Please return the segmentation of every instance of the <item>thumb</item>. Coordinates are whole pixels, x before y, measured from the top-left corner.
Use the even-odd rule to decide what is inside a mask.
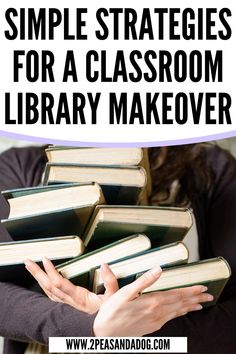
[[[110,296],[112,295],[120,289],[119,288],[118,282],[115,276],[110,268],[107,264],[102,264],[101,267],[101,274],[105,289],[105,294],[103,295]]]
[[[118,297],[117,298],[116,301],[120,303],[119,304],[130,301],[136,298],[142,291],[150,286],[156,281],[160,278],[161,274],[162,271],[160,267],[155,267],[145,273],[130,284],[120,289],[114,296]]]

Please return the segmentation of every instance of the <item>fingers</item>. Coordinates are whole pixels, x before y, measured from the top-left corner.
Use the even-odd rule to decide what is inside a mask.
[[[50,289],[47,275],[45,273],[36,263],[30,260],[26,260],[25,262],[25,266],[26,268],[37,281],[41,288],[52,301],[61,302],[61,300],[50,291]]]
[[[76,286],[68,280],[62,277],[62,275],[57,271],[52,263],[48,258],[44,257],[43,258],[42,260],[44,268],[50,280],[55,287],[59,289],[66,294],[71,296],[72,295],[74,291]]]
[[[114,300],[115,299],[117,306],[128,301],[130,301],[134,299],[146,288],[150,286],[157,280],[158,280],[161,275],[162,271],[160,267],[156,267],[146,272],[132,283],[123,287],[113,295]]]
[[[30,260],[26,260],[25,263],[26,268],[32,275],[36,279],[40,286],[49,298],[54,301],[61,302],[66,302],[66,303],[70,302],[70,293],[74,290],[74,285],[67,280],[62,277],[56,270],[51,262],[47,259],[43,259],[43,264],[47,273],[46,273],[34,262]]]
[[[194,286],[193,286],[181,288],[169,290],[167,293],[170,295],[172,294],[175,297],[179,298],[184,297],[188,297],[198,295],[207,291],[207,287],[200,285],[196,285]]]
[[[34,262],[30,260],[26,260],[24,261],[26,269],[30,272],[33,277],[40,283],[44,282],[47,278],[47,276],[43,270]]]
[[[184,300],[183,302],[182,300],[183,304],[189,305],[188,304],[191,306],[191,305],[203,303],[213,301],[213,299],[214,299],[212,295],[207,293],[202,293],[204,294],[199,294],[198,296],[194,296]]]
[[[198,286],[193,286],[184,288],[174,289],[171,290],[154,292],[150,294],[146,294],[146,296],[150,296],[155,297],[159,304],[168,304],[185,301],[185,300],[194,299],[195,296],[198,296],[204,293],[207,289],[205,286],[197,285]]]
[[[102,264],[101,269],[101,274],[105,289],[105,294],[103,295],[110,296],[119,290],[119,287],[118,282],[115,276],[107,264]]]
[[[207,288],[203,286],[194,286],[192,287],[175,289],[166,291],[160,291],[142,295],[146,298],[146,296],[152,298],[152,302],[157,304],[158,306],[161,305],[168,305],[175,304],[176,307],[178,304],[183,307],[184,306],[198,304],[211,301],[213,300],[213,296],[204,292],[208,289]]]
[[[165,301],[169,302],[178,302],[186,304],[192,304],[196,303],[197,304],[212,301],[213,299],[212,295],[205,293],[207,291],[207,287],[199,285],[198,286],[194,286],[190,287],[176,289],[170,290],[166,292],[166,297]]]
[[[186,315],[190,312],[198,311],[203,309],[203,307],[201,304],[197,303],[192,303],[194,304],[189,304],[185,306],[181,306],[178,308],[172,304],[173,305],[167,305],[163,306],[163,310],[167,312],[165,312],[164,320],[163,324],[175,318]],[[168,307],[169,312],[165,309]],[[170,306],[172,306],[172,311],[170,307]]]
[[[202,309],[203,309],[203,307],[200,303],[205,303],[213,300],[213,296],[207,293],[204,293],[197,296],[191,297],[175,303],[162,306],[163,310],[163,312],[167,314],[168,317],[169,315],[171,319],[181,316],[193,311],[198,311]]]
[[[205,303],[213,300],[213,296],[205,292],[208,288],[201,286],[194,286],[194,287],[175,289],[167,291],[161,291],[143,295],[135,300],[138,302],[143,302],[142,306],[147,312],[156,314],[156,319],[163,321],[162,325],[172,319],[186,314],[193,311],[197,311],[202,309],[203,307],[200,303]]]
[[[51,292],[47,290],[47,289],[43,287],[43,285],[39,283],[40,286],[45,293],[48,297],[49,299],[55,302],[63,302],[61,299],[56,296]]]

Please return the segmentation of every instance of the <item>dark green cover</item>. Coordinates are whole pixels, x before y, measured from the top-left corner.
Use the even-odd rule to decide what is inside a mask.
[[[65,184],[61,184],[46,186],[42,186],[23,188],[8,190],[6,190],[1,192],[4,197],[6,200],[19,197],[30,195],[38,193],[41,193],[52,190],[56,190],[70,187],[79,185],[83,185],[85,184],[77,183],[66,183],[68,184],[63,183]]]
[[[26,287],[33,285],[35,282],[35,280],[25,267],[25,265],[21,263],[17,263],[19,264],[13,264],[5,266],[0,266],[0,281],[3,282],[12,282],[19,285],[24,286],[28,286]],[[58,259],[60,260],[52,260],[52,262],[55,266],[61,263],[62,259]],[[35,262],[39,265],[42,266],[42,262]],[[64,261],[68,260],[68,258],[63,258]]]
[[[137,204],[139,200],[139,196],[144,186],[143,187],[126,185],[110,184],[105,184],[99,183],[102,189],[106,202],[111,205],[122,204],[126,205],[133,204],[133,205]],[[46,185],[52,185],[56,184],[67,183],[68,181],[62,181],[57,180],[53,181],[48,181],[50,168],[54,166],[65,168],[76,167],[76,166],[84,168],[89,167],[97,167],[106,169],[110,169],[117,168],[117,166],[105,166],[87,165],[69,164],[51,163],[47,163],[44,181],[43,184]],[[136,170],[143,169],[142,167],[131,166],[125,167],[120,165],[119,169],[132,169]]]
[[[22,240],[34,239],[51,237],[74,234],[75,235],[81,236],[87,224],[95,206],[96,205],[86,205],[49,212],[41,213],[29,216],[10,218],[12,219],[2,220],[1,222],[5,227],[15,241]],[[14,198],[45,192],[52,190],[64,189],[70,187],[94,185],[94,183],[70,183],[68,184],[63,184],[52,186],[43,186],[10,190],[2,192],[4,196],[7,200]]]
[[[147,235],[150,239],[152,243],[152,247],[155,247],[175,242],[182,241],[182,240],[188,231],[190,229],[186,227],[171,227],[168,225],[154,225],[146,223],[146,224],[135,223],[119,222],[100,221],[97,225],[93,234],[88,244],[86,240],[86,235],[96,216],[98,211],[102,208],[109,208],[109,206],[97,206],[95,209],[87,228],[83,237],[85,244],[89,249],[93,249],[97,247],[101,247],[107,244],[115,241],[123,237],[136,233],[143,233]],[[117,205],[112,208],[139,208],[147,210],[158,209],[167,209],[170,213],[170,219],[171,217],[171,210],[181,210],[178,208],[165,208],[146,206],[121,206]],[[187,209],[180,209],[184,212],[191,212]]]
[[[182,286],[180,287],[187,287],[197,285],[203,285],[208,287],[207,293],[208,293],[212,294],[214,298],[211,302],[203,303],[202,304],[203,307],[206,308],[210,306],[215,305],[221,294],[229,278],[225,279],[219,277],[219,279],[199,282],[197,283],[189,283]],[[220,259],[224,261],[229,270],[229,271],[231,275],[231,270],[229,265],[226,260],[222,257],[219,257],[215,258],[191,263],[179,266],[169,267],[165,269],[163,269],[163,273],[170,271],[173,269],[185,267],[190,267],[195,264],[202,263],[207,263],[219,260]],[[118,280],[119,286],[121,287],[126,285],[134,281],[138,277],[144,273],[135,274]],[[97,288],[97,293],[101,294],[102,293],[104,292],[104,286],[101,286]],[[177,288],[181,288],[179,287],[170,287],[168,288],[156,291],[164,291]]]
[[[22,240],[36,239],[43,238],[74,234],[75,235],[81,236],[93,210],[94,206],[85,206],[78,208],[70,209],[66,209],[54,212],[50,212],[27,217],[21,217],[4,220],[1,221],[2,223],[15,241]]]
[[[13,282],[24,286],[28,286],[34,283],[35,281],[34,279],[26,269],[24,263],[17,263],[13,261],[12,263],[7,265],[1,264],[1,258],[0,261],[0,281],[3,282]],[[26,244],[27,245],[36,242],[36,243],[40,242],[51,241],[55,239],[53,238],[45,238],[47,239],[41,238],[43,239],[35,240],[19,241],[16,243]],[[63,261],[65,262],[66,261],[70,259],[68,256],[67,257],[50,259],[51,260],[55,266]],[[0,243],[0,248],[5,245],[9,246],[17,244],[15,243],[17,242],[3,242],[5,243]],[[40,262],[36,262],[37,264],[41,266],[43,264]],[[44,255],[38,255],[41,257]],[[63,238],[67,238],[68,237],[61,237]],[[68,238],[71,238],[69,235]]]
[[[215,262],[220,260],[224,261],[226,267],[228,268],[229,272],[229,277],[224,279],[219,277],[219,279],[214,280],[204,281],[196,283],[193,282],[185,284],[180,287],[187,287],[197,285],[203,285],[207,287],[208,288],[207,293],[210,293],[214,298],[211,302],[203,303],[202,304],[203,307],[206,308],[210,306],[215,305],[221,294],[231,274],[231,269],[227,261],[222,257],[218,257],[210,259],[204,260],[203,260],[186,264],[186,265],[177,266],[163,270],[163,272],[168,272],[172,270],[172,269],[183,268],[183,267],[188,268],[196,264],[203,263],[208,263]],[[161,290],[160,291],[170,290],[171,289],[180,288],[179,286],[177,287],[172,287]]]
[[[93,274],[91,269],[90,268],[88,272],[82,273],[80,272],[79,267],[79,260],[89,257],[87,256],[96,255],[96,253],[99,260],[99,253],[106,249],[110,248],[111,249],[115,246],[119,244],[127,241],[138,236],[139,235],[132,235],[130,236],[112,243],[108,245],[98,249],[92,251],[82,255],[83,256],[76,257],[72,259],[57,266],[57,269],[60,273],[60,271],[64,266],[68,265],[73,264],[78,261],[78,271],[77,275],[70,279],[74,284],[79,285],[85,287],[89,289],[92,283],[91,275]],[[126,259],[126,255],[123,257],[116,260],[121,260]],[[137,255],[143,253],[141,252],[137,252],[139,253],[135,253],[132,255]]]
[[[126,257],[122,258],[122,260],[118,260],[111,262],[107,263],[110,265],[116,264],[126,260],[135,258],[140,256],[147,255],[147,256],[151,253],[156,252],[160,250],[162,250],[166,248],[171,248],[182,242],[176,242],[170,244],[159,247],[153,248],[140,253],[139,254]],[[120,279],[118,279],[119,287],[121,287],[127,285],[135,280],[137,275],[136,273],[135,273]],[[188,257],[187,259],[183,260],[182,259],[174,262],[173,261],[165,264],[160,264],[161,267],[164,268],[172,267],[177,265],[184,264],[188,261]],[[90,271],[92,272],[91,273],[90,278],[91,280],[90,289],[93,289],[94,285],[93,286],[93,281],[94,271],[99,268],[98,267]],[[100,285],[95,292],[101,294],[99,293],[103,293],[105,289],[104,289],[103,285]],[[143,271],[146,271],[150,269],[148,269],[143,269]]]

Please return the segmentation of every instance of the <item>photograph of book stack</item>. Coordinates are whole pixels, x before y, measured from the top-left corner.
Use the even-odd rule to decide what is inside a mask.
[[[130,283],[144,272],[159,264],[163,270],[161,278],[144,292],[157,291],[200,284],[206,285],[215,300],[203,306],[213,305],[219,297],[230,275],[230,267],[223,257],[188,263],[189,250],[182,241],[192,226],[193,219],[190,209],[184,208],[149,206],[148,201],[152,185],[147,150],[139,148],[82,148],[59,146],[51,146],[46,149],[48,161],[44,177],[43,186],[4,191],[3,194],[10,207],[9,218],[1,221],[15,242],[0,243],[0,281],[20,281],[28,285],[35,282],[24,266],[23,261],[28,258],[40,263],[43,256],[50,258],[64,277],[97,293],[104,291],[100,270],[100,264],[108,263],[119,282],[120,286]]]

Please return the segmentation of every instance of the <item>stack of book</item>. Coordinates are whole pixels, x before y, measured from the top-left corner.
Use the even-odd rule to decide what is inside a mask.
[[[101,263],[108,263],[122,286],[131,282],[142,273],[155,266],[159,265],[164,268],[160,279],[145,291],[158,291],[197,284],[205,284],[215,299],[204,307],[214,304],[219,297],[230,275],[230,268],[227,261],[220,257],[188,264],[188,250],[182,241],[192,225],[192,213],[187,209],[182,208],[158,207],[145,205],[151,190],[151,182],[147,152],[145,149],[117,149],[57,147],[53,146],[46,150],[48,161],[43,186],[6,191],[2,192],[11,207],[8,219],[1,221],[15,241],[0,244],[0,281],[20,281],[28,285],[34,281],[24,268],[23,261],[28,258],[40,263],[43,256],[50,258],[56,265],[59,272],[74,283],[99,293],[104,291],[100,270]]]
[[[133,148],[77,148],[56,146],[58,147],[47,148],[46,152],[48,159],[45,175],[44,183],[49,185],[67,182],[79,183],[96,182],[101,186],[107,204],[111,205],[120,204],[126,205],[133,204],[147,203],[147,197],[151,190],[151,181],[149,163],[147,149]]]

